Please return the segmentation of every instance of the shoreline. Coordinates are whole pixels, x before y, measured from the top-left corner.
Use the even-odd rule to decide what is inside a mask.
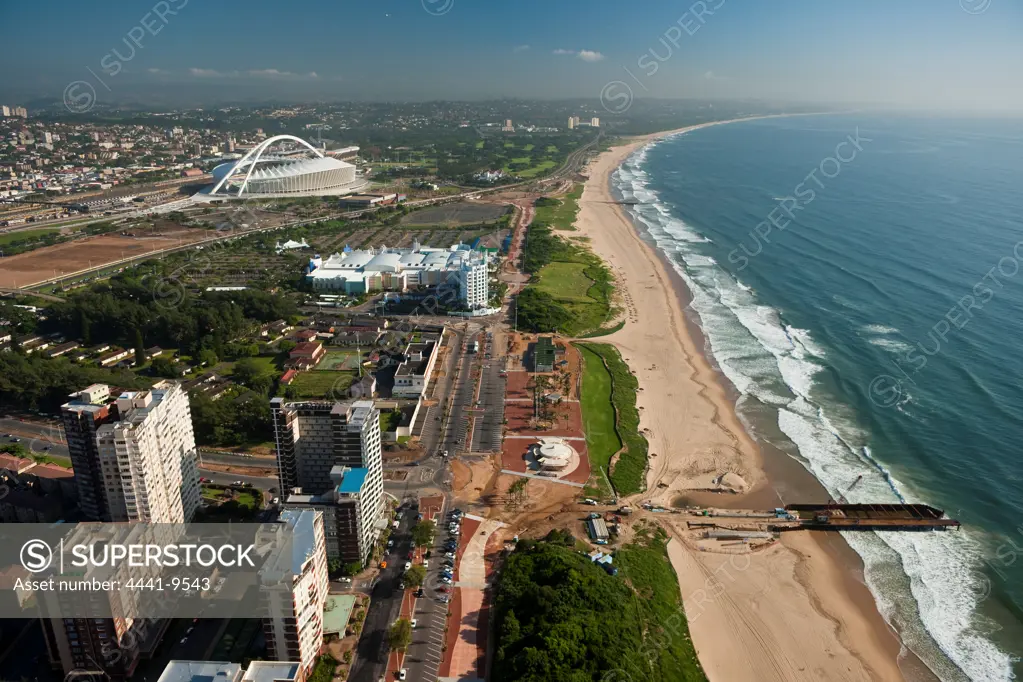
[[[600,340],[615,344],[640,381],[637,403],[650,444],[646,494],[635,497],[669,505],[681,496],[693,502],[723,507],[776,507],[780,497],[819,501],[829,498],[822,485],[797,460],[767,444],[754,441],[736,415],[735,402],[739,395],[710,356],[702,330],[688,307],[692,296],[666,255],[644,237],[643,230],[616,201],[611,188],[611,174],[638,149],[660,139],[714,125],[776,117],[770,116],[707,123],[633,139],[604,153],[591,162],[576,226],[615,273],[618,287],[628,308],[625,328]],[[755,555],[744,555],[740,571],[734,556],[695,552],[678,540],[672,540],[669,552],[679,580],[693,639],[709,679],[937,679],[903,644],[881,615],[864,579],[864,563],[839,534],[795,535]],[[750,486],[743,494],[689,493],[723,471],[738,471]],[[665,387],[664,375],[679,377],[673,385]],[[708,601],[695,598],[712,590],[714,597]]]

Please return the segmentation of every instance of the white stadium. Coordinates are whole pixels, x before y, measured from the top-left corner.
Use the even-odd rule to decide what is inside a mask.
[[[357,191],[366,185],[365,180],[357,175],[355,166],[324,154],[302,139],[289,135],[270,137],[252,149],[240,159],[219,165],[213,171],[215,184],[208,197],[241,198],[341,195]],[[280,147],[280,151],[267,153],[271,147]]]

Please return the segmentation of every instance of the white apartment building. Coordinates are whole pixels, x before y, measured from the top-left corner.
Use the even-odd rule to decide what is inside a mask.
[[[316,664],[323,637],[323,615],[329,587],[323,516],[319,510],[285,510],[280,517],[281,523],[257,534],[257,545],[264,546],[271,543],[276,547],[260,570],[260,593],[266,604],[268,614],[263,623],[269,660],[298,662],[305,676],[309,675]]]
[[[71,402],[63,406],[65,432],[80,493],[84,494],[89,502],[82,508],[90,519],[118,522],[184,523],[191,520],[199,506],[200,490],[196,448],[187,394],[178,382],[161,381],[148,391],[126,392],[111,400],[108,386],[94,385],[74,395]]]
[[[459,288],[459,301],[467,308],[472,310],[486,307],[489,299],[488,266],[486,258],[467,262],[462,264],[457,273],[457,280]]]

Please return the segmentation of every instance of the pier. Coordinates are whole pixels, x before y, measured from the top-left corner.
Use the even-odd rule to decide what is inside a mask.
[[[825,505],[803,504],[791,504],[784,507],[790,516],[784,521],[772,526],[772,530],[780,531],[797,529],[822,530],[898,530],[905,531],[944,530],[961,527],[959,521],[946,517],[943,510],[920,504],[833,504]]]

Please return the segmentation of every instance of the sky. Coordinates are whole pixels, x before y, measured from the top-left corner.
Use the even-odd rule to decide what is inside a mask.
[[[772,102],[839,103],[934,109],[1023,112],[1023,3],[1018,0],[661,0],[304,0],[102,0],[47,0],[44,12],[39,4],[0,0],[0,42],[7,58],[0,82],[0,97],[59,96],[70,84],[83,80],[99,92],[123,98],[154,91],[179,92],[209,98],[248,97],[332,100],[389,100],[596,97],[628,88],[636,97],[767,100]]]

